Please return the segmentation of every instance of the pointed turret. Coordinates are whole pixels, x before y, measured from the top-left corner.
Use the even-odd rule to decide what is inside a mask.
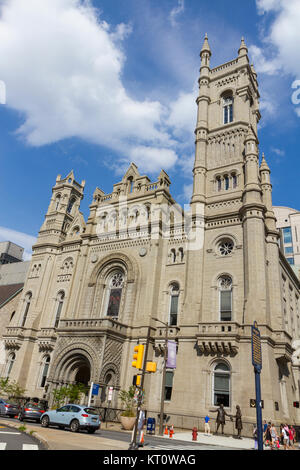
[[[244,37],[242,37],[241,40],[240,49],[239,47],[238,55],[240,56],[247,55],[248,53],[248,49],[245,43]]]
[[[201,50],[200,55],[201,57],[203,53],[209,53],[211,57],[211,51],[208,41],[208,37],[206,32],[205,37],[202,49]]]

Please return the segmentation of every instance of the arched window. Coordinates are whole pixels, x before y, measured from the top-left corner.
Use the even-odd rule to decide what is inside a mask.
[[[50,356],[48,355],[43,358],[41,373],[40,386],[40,387],[44,387],[46,382],[49,368],[50,362]]]
[[[20,326],[24,327],[27,319],[28,313],[29,310],[32,297],[32,293],[30,292],[28,292],[25,297],[25,307],[22,321],[22,325]]]
[[[217,183],[217,190],[218,192],[221,191],[222,187],[222,181],[220,176],[219,175],[216,179]]]
[[[234,172],[231,176],[232,178],[232,186],[234,190],[237,186],[237,176]]]
[[[120,309],[121,300],[123,287],[125,282],[124,273],[120,270],[112,272],[108,279],[108,289],[106,307],[105,315],[111,317],[118,317]]]
[[[231,123],[233,120],[233,98],[230,94],[230,96],[223,97],[223,123],[226,124]]]
[[[55,321],[54,328],[56,328],[58,327],[61,315],[63,304],[65,296],[65,293],[62,291],[58,293],[57,302],[57,307]]]
[[[61,196],[59,193],[56,197],[55,204],[55,211],[58,211],[60,204]]]
[[[169,321],[169,325],[171,326],[175,326],[177,325],[178,317],[178,310],[179,292],[179,288],[178,284],[175,283],[171,285],[170,296],[170,302]]]
[[[75,201],[76,203],[76,198],[72,197],[70,201],[67,208],[67,212],[70,214],[74,205]]]
[[[232,281],[231,277],[227,276],[222,276],[219,280],[219,296],[220,298],[219,303],[220,321],[232,321]]]
[[[221,403],[226,407],[230,407],[230,370],[227,364],[220,362],[215,367],[213,373],[213,405],[218,407]]]
[[[224,178],[224,189],[227,190],[229,189],[229,179],[228,175],[225,175]]]
[[[9,377],[10,374],[14,363],[16,358],[16,357],[15,353],[10,353],[7,359],[6,376],[7,377]]]

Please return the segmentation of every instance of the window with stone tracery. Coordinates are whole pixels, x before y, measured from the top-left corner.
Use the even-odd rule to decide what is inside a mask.
[[[106,307],[106,316],[114,317],[118,317],[120,309],[122,293],[124,287],[125,279],[123,271],[114,271],[110,276],[108,280],[108,289]]]
[[[223,256],[227,256],[231,254],[233,250],[234,246],[233,242],[230,240],[223,240],[219,243],[218,248],[218,250],[221,255]]]

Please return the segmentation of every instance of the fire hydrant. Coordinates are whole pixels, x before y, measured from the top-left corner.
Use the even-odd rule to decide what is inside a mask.
[[[195,426],[192,430],[192,439],[193,441],[197,441],[197,438],[198,432],[196,427]]]
[[[173,425],[169,431],[169,438],[173,438],[174,430]]]

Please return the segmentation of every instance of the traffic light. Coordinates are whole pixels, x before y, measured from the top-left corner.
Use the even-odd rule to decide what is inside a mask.
[[[132,364],[132,367],[134,367],[138,369],[142,369],[143,365],[144,346],[145,345],[138,345],[134,347],[134,352]]]

